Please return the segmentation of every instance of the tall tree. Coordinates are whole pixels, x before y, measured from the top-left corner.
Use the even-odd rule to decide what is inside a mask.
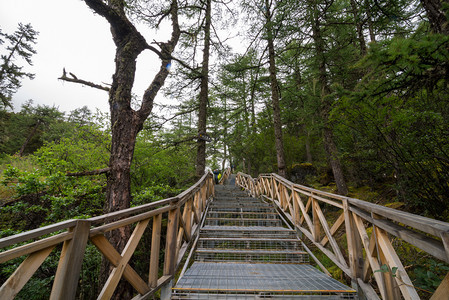
[[[206,140],[200,137],[206,136],[207,110],[209,91],[209,60],[210,54],[211,32],[211,25],[212,19],[211,15],[212,7],[212,0],[206,0],[205,3],[204,40],[203,57],[202,61],[200,90],[199,101],[198,124],[197,158],[196,165],[196,176],[200,177],[204,174],[206,163]]]
[[[266,21],[265,26],[267,46],[268,50],[271,96],[273,111],[273,123],[274,127],[278,174],[286,178],[286,168],[284,148],[283,140],[282,125],[280,103],[280,97],[279,90],[280,90],[276,73],[276,66],[274,42],[275,34],[273,26],[274,19],[273,13],[276,7],[272,7],[273,2],[265,0],[265,11],[264,15]]]
[[[337,148],[334,139],[334,135],[332,126],[329,120],[329,114],[332,106],[331,101],[327,70],[326,69],[325,42],[322,36],[321,16],[325,15],[325,12],[320,10],[320,6],[316,4],[312,4],[311,11],[311,19],[312,35],[315,46],[315,54],[316,64],[318,67],[318,80],[320,85],[321,115],[324,123],[323,134],[325,148],[332,170],[339,194],[346,195],[348,191],[341,163],[338,154]]]
[[[24,78],[28,78],[33,79],[35,74],[24,72],[22,66],[18,66],[14,61],[18,58],[24,59],[27,64],[32,65],[31,56],[37,52],[33,47],[36,42],[38,32],[34,30],[30,24],[23,25],[22,23],[19,23],[17,31],[12,34],[5,34],[0,31],[0,47],[4,42],[3,37],[8,41],[8,45],[5,50],[6,54],[1,55],[0,76],[0,103],[4,108],[8,107],[12,108],[11,99],[12,95],[17,92],[21,85],[21,80]]]
[[[165,9],[162,17],[171,17],[172,31],[170,39],[166,42],[158,42],[159,50],[149,44],[128,18],[126,11],[127,3],[121,0],[110,0],[106,2],[101,0],[85,0],[86,4],[96,13],[106,19],[110,23],[112,38],[116,46],[115,63],[115,70],[109,90],[109,102],[111,122],[111,153],[109,164],[105,212],[109,212],[129,208],[131,199],[131,188],[130,171],[137,135],[142,128],[145,121],[152,111],[154,99],[168,76],[172,57],[172,53],[179,39],[180,33],[178,21],[178,4],[176,0],[172,0]],[[160,60],[160,68],[144,93],[142,97],[140,109],[135,110],[131,107],[132,91],[136,69],[136,59],[144,50],[149,50],[157,54]],[[110,237],[111,242],[117,247],[119,252],[123,250],[130,233],[128,229],[122,230]],[[131,296],[122,294],[117,296],[125,298]],[[67,79],[64,72],[62,79]],[[69,81],[77,81],[76,77]]]

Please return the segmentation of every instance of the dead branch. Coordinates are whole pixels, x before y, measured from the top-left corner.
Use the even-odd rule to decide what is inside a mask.
[[[77,78],[74,74],[69,72],[69,73],[71,77],[68,77],[66,71],[64,67],[63,69],[63,73],[61,77],[57,79],[59,79],[65,81],[82,84],[88,86],[102,90],[109,92],[110,88],[108,87],[97,84]]]

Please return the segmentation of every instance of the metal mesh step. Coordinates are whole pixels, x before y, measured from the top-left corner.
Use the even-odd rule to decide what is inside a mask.
[[[282,221],[278,219],[249,219],[229,218],[206,218],[205,225],[208,226],[258,226],[275,227],[279,227],[282,225]]]
[[[239,207],[248,205],[249,206],[268,207],[272,207],[272,205],[271,204],[258,201],[248,201],[242,200],[244,201],[232,200],[228,200],[218,201],[214,200],[211,204],[212,207],[217,206],[239,206]]]
[[[179,281],[174,289],[174,299],[261,299],[265,298],[272,299],[356,299],[356,291],[346,286],[309,265],[283,264],[213,263],[207,263],[195,262]]]
[[[234,291],[194,291],[176,290],[172,296],[172,300],[189,299],[201,300],[205,299],[210,300],[210,299],[223,300],[248,300],[252,299],[291,300],[297,299],[318,300],[354,300],[358,298],[352,293],[338,293],[340,294],[322,292],[320,293],[305,293],[307,292],[300,293],[278,292],[264,292],[254,291],[256,292]]]
[[[261,250],[239,249],[197,249],[196,253],[195,260],[201,262],[241,262],[264,263],[274,263],[278,264],[287,263],[291,263],[300,264],[309,262],[309,257],[307,253],[299,250]]]
[[[209,211],[210,212],[256,212],[267,213],[271,213],[275,212],[274,208],[266,206],[242,206],[244,205],[236,206],[224,205],[220,206],[216,205],[218,206],[210,206]]]
[[[209,207],[207,217],[203,226],[200,230],[200,237],[194,255],[194,261],[183,276],[179,279],[173,291],[172,299],[336,299],[357,299],[356,292],[348,287],[331,278],[309,265],[309,256],[303,250],[294,230],[289,229],[282,221],[272,205],[248,196],[238,188],[227,186],[216,186],[216,197]]]
[[[279,219],[279,217],[277,213],[271,212],[229,212],[217,211],[213,211],[208,213],[208,217],[213,218],[234,218],[255,219]]]
[[[265,227],[243,227],[221,226],[205,226],[201,229],[200,236],[203,237],[232,237],[249,238],[253,237],[258,238],[296,238],[296,232],[282,227],[273,227],[269,228]]]
[[[280,249],[293,250],[303,250],[299,240],[295,239],[272,239],[250,238],[202,238],[198,240],[198,248],[201,249],[207,248],[210,249],[242,249],[265,250],[276,250]]]

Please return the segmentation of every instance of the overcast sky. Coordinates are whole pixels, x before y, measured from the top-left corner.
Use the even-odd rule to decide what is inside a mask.
[[[107,92],[59,80],[63,67],[80,78],[97,83],[110,83],[114,68],[114,58],[115,50],[108,24],[105,19],[93,13],[82,0],[0,0],[0,27],[4,33],[11,33],[15,31],[19,22],[25,24],[30,23],[39,34],[35,48],[38,53],[32,57],[33,66],[26,66],[26,71],[36,75],[34,80],[23,80],[21,89],[13,97],[14,110],[20,110],[21,104],[32,98],[35,104],[44,104],[57,107],[62,111],[69,111],[87,105],[93,112],[97,108],[108,113],[108,97]],[[140,97],[153,78],[152,74],[159,69],[159,60],[153,53],[146,51],[139,57],[134,92]],[[168,39],[166,34],[145,34],[147,41],[160,40],[164,41]],[[164,101],[160,96],[157,101]]]

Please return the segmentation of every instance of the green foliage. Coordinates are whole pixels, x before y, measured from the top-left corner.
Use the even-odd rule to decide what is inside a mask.
[[[159,184],[151,184],[151,185],[141,189],[139,193],[134,193],[132,203],[131,201],[131,206],[137,206],[148,203],[160,200],[174,196],[182,192],[184,189],[179,189],[172,187],[168,185]]]
[[[432,259],[428,259],[424,264],[417,265],[414,269],[413,279],[416,286],[427,291],[434,292],[440,284],[444,276],[449,272],[449,268],[447,264],[436,261]]]
[[[160,133],[157,137],[149,132],[144,131],[137,139],[131,171],[132,190],[136,195],[149,188],[168,185],[174,189],[185,188],[191,184],[195,173],[194,165],[194,161],[195,154],[187,144],[172,145],[179,137],[177,133],[171,132]]]
[[[389,265],[383,264],[380,268],[379,270],[374,270],[374,273],[378,272],[385,273],[390,273],[392,277],[396,277],[397,276],[396,272],[397,274],[398,267],[389,268],[391,267],[387,266]]]
[[[34,30],[30,24],[23,25],[22,23],[18,23],[18,29],[12,34],[7,34],[0,32],[0,45],[1,47],[6,39],[7,44],[0,58],[0,108],[12,108],[11,99],[12,95],[17,92],[21,85],[21,80],[24,78],[34,79],[34,74],[30,73],[24,72],[22,66],[18,66],[15,62],[19,58],[24,60],[27,64],[32,65],[31,56],[37,52],[33,48],[33,44],[36,44],[36,39],[38,32]]]

